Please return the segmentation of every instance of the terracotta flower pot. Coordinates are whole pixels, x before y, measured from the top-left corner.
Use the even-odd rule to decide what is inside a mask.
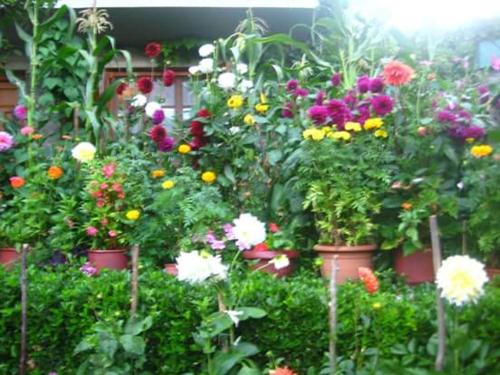
[[[486,272],[490,281],[493,281],[496,277],[500,277],[500,268],[487,267],[486,270]]]
[[[244,259],[251,260],[257,260],[257,262],[250,267],[253,269],[257,269],[260,271],[277,275],[279,277],[289,276],[293,271],[295,267],[295,259],[299,257],[299,252],[292,250],[275,251],[263,250],[249,250],[242,253]],[[277,270],[274,264],[268,263],[278,255],[285,255],[289,258],[290,264],[286,267]]]
[[[114,249],[110,250],[88,250],[88,259],[91,264],[99,271],[103,269],[120,270],[127,269],[128,263],[128,257],[125,249]]]
[[[427,248],[422,251],[418,251],[412,254],[405,256],[401,250],[397,250],[395,254],[394,266],[397,274],[405,277],[408,284],[418,284],[428,282],[432,282],[435,280],[432,254],[432,248]]]
[[[337,273],[337,283],[341,284],[350,279],[359,279],[358,272],[359,267],[373,268],[372,256],[377,247],[375,244],[365,244],[367,245],[347,246],[321,245],[315,245],[314,249],[323,259],[323,263],[321,267],[321,273],[324,278],[330,278],[332,269],[332,260],[336,254],[338,257],[338,265],[339,269]]]
[[[7,269],[11,268],[14,263],[20,258],[20,253],[17,252],[15,248],[0,248],[0,264],[4,265]]]
[[[177,264],[175,263],[169,263],[165,264],[165,272],[171,275],[176,276],[177,276],[178,272],[177,268]]]

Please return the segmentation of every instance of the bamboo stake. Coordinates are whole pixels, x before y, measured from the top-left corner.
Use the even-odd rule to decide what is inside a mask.
[[[330,373],[332,375],[336,375],[336,338],[337,316],[337,289],[336,280],[338,268],[338,255],[335,255],[332,260],[331,263],[330,294],[329,315],[329,327],[330,331],[329,340],[329,351]]]
[[[27,254],[29,250],[29,245],[25,243],[22,247],[21,258],[21,274],[20,278],[21,290],[21,341],[20,366],[20,375],[25,375],[27,370],[27,305],[28,301],[27,290]]]
[[[138,300],[138,289],[139,285],[138,274],[139,274],[138,267],[139,252],[140,250],[138,245],[134,245],[132,248],[132,268],[131,291],[131,316],[135,316],[137,312]]]
[[[436,355],[435,366],[435,371],[442,371],[445,355],[446,338],[445,317],[444,304],[443,300],[440,296],[440,291],[436,290],[436,303],[438,319],[438,351]],[[441,263],[441,250],[438,224],[436,215],[432,215],[429,219],[430,224],[432,248],[434,271],[436,275]]]

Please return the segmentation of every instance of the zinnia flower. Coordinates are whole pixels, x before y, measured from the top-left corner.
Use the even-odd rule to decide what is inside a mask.
[[[390,85],[395,86],[399,86],[404,85],[410,82],[414,75],[414,70],[409,66],[398,61],[392,61],[385,65],[383,72],[384,78],[386,82]]]
[[[17,120],[23,121],[27,119],[27,107],[23,105],[18,105],[14,108],[13,113],[14,115]]]
[[[287,367],[280,367],[273,370],[271,370],[269,374],[270,375],[297,375],[296,373]]]
[[[286,85],[286,90],[289,92],[294,92],[298,87],[298,81],[294,79],[290,80],[289,80]]]
[[[160,178],[165,176],[165,171],[162,169],[156,169],[158,170],[154,170],[151,172],[151,176],[156,179],[156,178]]]
[[[150,133],[150,137],[154,142],[159,143],[164,140],[167,136],[167,132],[165,128],[161,125],[156,125],[151,128]]]
[[[158,143],[158,147],[159,151],[164,152],[169,152],[173,150],[175,143],[173,138],[167,136],[159,142]]]
[[[152,117],[152,121],[154,125],[161,124],[165,119],[165,114],[163,110],[164,109],[160,109],[155,111]]]
[[[479,158],[485,157],[493,153],[493,148],[489,145],[483,144],[481,145],[477,145],[472,147],[470,153],[471,151],[472,156]]]
[[[183,144],[178,147],[178,152],[182,154],[187,154],[191,152],[191,146],[190,146],[186,144]]]
[[[201,46],[198,51],[200,56],[202,57],[206,57],[210,55],[214,52],[215,48],[213,44],[205,44]]]
[[[149,102],[148,102],[145,107],[145,112],[148,117],[153,118],[155,112],[161,110],[162,108],[160,103],[153,101]]]
[[[370,80],[369,89],[372,93],[381,93],[384,89],[384,82],[382,78],[380,77],[375,77]]]
[[[181,252],[179,256],[176,259],[177,268],[178,272],[177,277],[180,281],[185,281],[191,284],[201,283],[209,279],[222,280],[226,279],[228,267],[222,263],[220,256],[214,256],[204,252],[193,251],[191,252]]]
[[[469,302],[475,302],[483,293],[483,286],[489,280],[484,269],[484,265],[478,261],[468,256],[460,255],[456,255],[445,259],[437,272],[436,279],[436,283],[441,292],[441,296],[448,300],[452,304],[459,306]]]
[[[92,237],[97,235],[98,231],[98,229],[92,226],[88,226],[90,227],[87,227],[86,232],[87,235]]]
[[[14,143],[14,139],[9,133],[2,131],[0,131],[0,152],[4,152],[7,151],[13,147]]]
[[[359,277],[364,284],[366,289],[368,293],[372,294],[376,292],[377,291],[379,287],[379,283],[377,278],[371,269],[364,267],[359,267],[358,269],[358,273]]]
[[[166,70],[164,70],[162,77],[164,86],[168,87],[172,86],[175,80],[176,75],[174,70],[168,69]]]
[[[47,172],[48,177],[53,180],[56,180],[62,177],[64,173],[62,168],[58,166],[50,166]]]
[[[307,97],[309,95],[309,91],[306,89],[299,87],[294,91],[294,96],[299,97]]]
[[[394,103],[391,97],[390,96],[382,95],[378,95],[371,100],[371,102],[373,109],[378,116],[384,116],[390,113],[393,109]]]
[[[28,136],[34,133],[35,130],[31,127],[27,126],[25,126],[21,128],[21,134],[25,136]]]
[[[357,88],[360,93],[365,93],[369,91],[370,87],[370,79],[368,76],[364,75],[357,78]]]
[[[226,90],[230,90],[234,88],[236,84],[236,77],[233,73],[227,72],[219,75],[218,80],[218,86],[223,89]]]
[[[141,76],[143,77],[138,78],[137,82],[137,86],[141,93],[145,94],[149,94],[153,89],[153,82],[150,78],[146,76]]]
[[[10,184],[12,188],[17,189],[22,187],[25,185],[26,181],[23,177],[18,176],[14,176],[9,178]]]
[[[341,84],[342,80],[342,74],[340,73],[335,73],[332,75],[331,82],[334,87],[340,86],[339,85]]]
[[[217,177],[215,172],[211,171],[207,171],[203,173],[202,172],[201,179],[206,183],[211,184],[215,182]]]
[[[82,142],[78,144],[72,149],[72,154],[73,158],[74,158],[80,162],[85,163],[93,160],[95,156],[96,150],[95,146],[88,142]]]
[[[476,140],[484,137],[486,133],[484,128],[482,128],[478,126],[473,125],[468,127],[464,127],[461,132],[461,136],[465,139],[469,139]]]
[[[247,213],[243,213],[238,218],[233,221],[233,234],[236,240],[237,240],[237,244],[240,250],[245,250],[250,249],[254,246],[265,241],[266,237],[266,233],[265,224],[257,219],[256,217]]]
[[[145,53],[147,57],[153,58],[157,56],[161,53],[161,44],[157,42],[149,42],[145,47]]]
[[[437,120],[442,123],[446,123],[451,124],[455,123],[457,120],[457,116],[452,112],[448,110],[442,110],[437,113]]]
[[[311,107],[308,109],[308,115],[311,119],[316,125],[321,125],[325,123],[327,119],[329,113],[328,109],[324,106],[320,105],[316,105]]]
[[[233,95],[228,99],[227,103],[228,107],[235,109],[236,109],[242,106],[243,104],[243,97],[240,95]]]
[[[240,74],[246,74],[248,71],[248,65],[244,63],[238,63],[236,66],[236,71]]]
[[[340,100],[336,99],[331,99],[328,103],[327,107],[329,112],[329,115],[333,122],[335,124],[343,127],[346,121],[350,120],[350,114],[349,110],[344,102]]]
[[[500,56],[493,55],[491,58],[491,62],[490,67],[491,65],[492,70],[496,71],[500,71]]]
[[[280,231],[280,230],[279,226],[275,223],[269,223],[269,229],[272,233],[276,233]]]
[[[256,122],[254,117],[250,114],[246,114],[248,115],[245,115],[243,120],[246,125],[251,125],[249,126],[255,125]]]
[[[174,181],[171,180],[167,180],[162,183],[162,188],[166,190],[172,189],[175,185]]]
[[[129,220],[134,221],[138,220],[140,217],[140,211],[138,210],[129,210],[126,214],[126,218]]]

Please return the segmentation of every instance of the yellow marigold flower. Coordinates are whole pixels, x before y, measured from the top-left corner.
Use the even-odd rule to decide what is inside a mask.
[[[246,114],[248,115],[245,115],[243,120],[246,125],[251,125],[249,126],[255,125],[256,122],[254,118],[251,114]]]
[[[332,132],[332,128],[330,126],[326,126],[322,128],[322,131],[327,135]]]
[[[165,171],[162,169],[156,169],[158,170],[154,170],[151,172],[151,176],[156,179],[156,178],[160,178],[165,176]]]
[[[240,95],[234,95],[230,97],[227,102],[228,107],[235,109],[236,109],[242,106],[243,104],[243,97]]]
[[[493,148],[489,145],[481,144],[483,145],[477,145],[472,147],[470,152],[473,156],[477,158],[481,158],[489,155],[492,154],[493,150]]]
[[[372,304],[372,308],[375,310],[379,310],[382,306],[383,305],[379,302],[376,302]]]
[[[129,220],[134,221],[138,220],[140,216],[140,211],[138,210],[129,210],[126,214],[126,218]]]
[[[388,135],[387,131],[382,129],[379,129],[374,132],[374,136],[380,138],[387,138],[388,136]]]
[[[269,107],[269,105],[264,103],[260,103],[256,105],[255,106],[255,110],[259,113],[264,113],[268,111]]]
[[[370,130],[377,129],[381,128],[383,124],[384,124],[382,119],[380,118],[373,118],[366,120],[363,127],[364,127],[365,130]]]
[[[318,141],[322,140],[325,136],[325,132],[322,130],[315,128],[310,128],[303,131],[303,138],[307,140],[310,139],[317,141]]]
[[[178,152],[182,154],[189,154],[187,153],[191,152],[191,146],[190,146],[186,144],[183,144],[178,147]]]
[[[361,124],[356,122],[347,122],[344,127],[346,131],[350,131],[359,132],[362,130]]]
[[[50,166],[47,172],[48,177],[53,180],[56,180],[62,177],[64,173],[64,172],[62,168],[57,166]]]
[[[336,140],[343,140],[347,141],[351,139],[351,135],[349,132],[345,131],[334,131],[329,137]]]
[[[167,180],[162,183],[162,188],[166,190],[171,189],[175,186],[175,183],[171,180]]]
[[[210,184],[214,183],[217,177],[215,172],[211,171],[206,171],[201,175],[201,179],[206,183]]]

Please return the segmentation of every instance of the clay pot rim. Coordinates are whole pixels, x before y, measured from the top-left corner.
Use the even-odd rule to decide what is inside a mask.
[[[0,251],[11,252],[17,252],[16,248],[8,247],[0,247]]]
[[[300,254],[299,251],[293,250],[275,250],[277,251],[269,250],[245,250],[242,255],[246,259],[272,259],[279,255],[285,255],[289,258],[293,259],[298,258]]]
[[[124,253],[128,250],[124,249],[116,249],[100,250],[102,249],[96,250],[90,250],[90,249],[86,252],[91,253],[99,253],[97,254],[106,253]]]
[[[351,245],[353,246],[341,245],[337,246],[332,244],[317,244],[312,248],[317,252],[327,252],[325,253],[334,252],[346,252],[344,253],[353,252],[368,252],[375,251],[379,247],[375,244]]]

